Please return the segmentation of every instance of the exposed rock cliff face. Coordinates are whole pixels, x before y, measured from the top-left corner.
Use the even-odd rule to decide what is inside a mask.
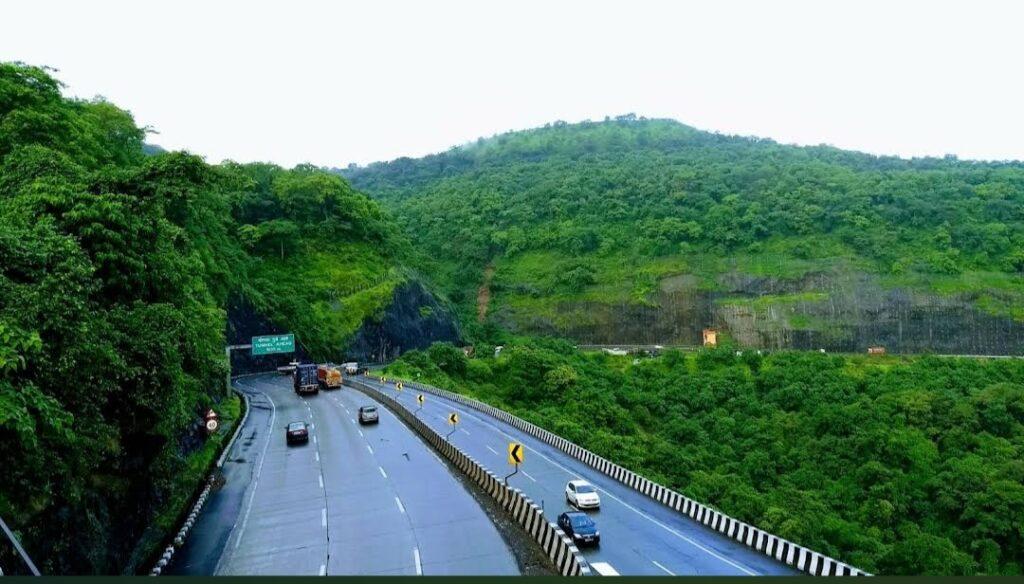
[[[720,276],[713,291],[700,287],[696,279],[685,275],[663,279],[658,291],[644,304],[620,304],[566,302],[557,306],[557,319],[514,313],[503,307],[493,316],[517,331],[559,335],[594,344],[701,344],[701,329],[712,326],[724,331],[744,346],[768,349],[825,349],[830,351],[861,352],[871,345],[881,345],[896,353],[923,353],[1015,355],[1024,353],[1024,323],[980,309],[977,299],[963,295],[939,295],[882,286],[876,276],[856,271],[812,272],[794,280],[732,273]]]
[[[460,344],[461,338],[456,320],[451,311],[440,303],[419,282],[411,281],[396,288],[392,302],[379,320],[367,320],[359,330],[345,352],[348,358],[363,362],[378,362],[390,360],[409,350],[425,348],[434,342],[446,341]]]
[[[281,354],[252,357],[248,350],[233,351],[231,355],[232,375],[271,370],[294,359],[309,361],[316,357],[338,361],[353,360],[364,362],[379,362],[392,359],[408,350],[428,347],[432,342],[443,341],[459,343],[461,339],[457,323],[450,310],[439,302],[419,282],[411,281],[396,287],[390,306],[377,318],[367,319],[346,347],[338,347],[335,355],[312,356],[305,352],[299,343],[295,354]],[[291,331],[284,327],[276,325],[260,313],[243,297],[233,297],[229,303],[227,339],[230,344],[248,344],[253,336],[294,332],[301,342],[301,331]]]

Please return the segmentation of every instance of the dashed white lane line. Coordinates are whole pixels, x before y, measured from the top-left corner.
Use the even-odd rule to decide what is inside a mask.
[[[382,467],[379,467],[379,470],[382,476],[386,479],[388,478],[387,474],[386,473]]]
[[[311,429],[314,430],[315,430],[315,423],[312,423],[311,425]]]
[[[321,461],[320,460],[320,457],[318,452],[315,452],[315,457],[317,462]]]
[[[397,505],[400,512],[404,514],[406,513],[406,511],[401,501],[398,497],[395,497],[395,501]]]
[[[320,488],[323,489],[324,487],[323,475],[321,473],[318,478]]]
[[[318,443],[317,442],[317,437],[315,436],[314,435],[313,440],[314,444]]]
[[[322,508],[322,527],[326,527],[327,525],[327,510],[326,508]]]
[[[489,446],[486,446],[486,448],[496,455],[499,454],[498,452]]]
[[[358,432],[361,437],[365,437],[361,430],[358,430]]]
[[[417,575],[422,575],[422,569],[418,547],[413,549],[414,561]]]
[[[320,566],[319,575],[320,576],[326,576],[326,565],[321,564],[323,565]]]
[[[521,471],[521,475],[522,473],[525,477],[534,482],[536,482],[536,479],[535,479],[530,475],[524,471]]]
[[[673,528],[650,516],[619,498],[605,491],[607,496],[647,520],[720,561],[731,566],[748,575],[755,576],[759,574],[746,567],[719,554]],[[487,428],[505,436],[511,440],[518,441],[519,439],[506,432],[498,426],[475,415],[468,412],[465,408],[456,407],[454,408],[467,418],[475,420]],[[530,450],[537,456],[572,476],[576,476],[579,474],[535,450]],[[491,451],[497,453],[488,446]]]
[[[367,444],[367,448],[371,455],[374,453],[372,448],[368,445]]]
[[[651,560],[653,561],[651,562],[657,567],[668,574],[669,575],[673,576],[677,575],[675,574],[656,561]]]
[[[466,434],[466,435],[470,435],[470,434],[467,430],[463,429],[460,428],[460,430]]]
[[[235,544],[236,550],[239,546],[246,527],[248,518],[250,514],[253,502],[256,492],[264,461],[266,457],[267,448],[270,442],[270,435],[268,434],[263,450],[260,456],[260,461],[256,472],[251,495],[243,518],[238,537]],[[272,411],[269,427],[273,429],[276,416],[276,407],[273,401],[268,394],[260,392],[267,398],[271,405]]]

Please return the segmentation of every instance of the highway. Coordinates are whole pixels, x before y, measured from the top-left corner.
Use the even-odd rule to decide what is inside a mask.
[[[515,575],[520,573],[514,554],[482,507],[432,449],[384,407],[378,404],[380,424],[360,427],[356,419],[358,407],[376,402],[346,387],[302,398],[293,393],[289,377],[271,374],[236,380],[236,386],[250,396],[252,411],[224,465],[225,484],[214,493],[168,573],[218,575]],[[286,446],[284,427],[292,421],[307,421],[311,439],[307,445]]]
[[[452,429],[446,422],[450,413],[457,412],[461,420],[451,438],[452,442],[500,477],[512,473],[512,468],[507,461],[507,446],[510,441],[522,442],[527,449],[526,459],[519,472],[509,480],[509,484],[520,489],[538,504],[543,504],[547,518],[553,522],[560,512],[570,509],[565,501],[564,489],[568,480],[580,478],[590,481],[599,491],[602,502],[601,510],[587,512],[595,521],[601,534],[600,549],[581,549],[588,562],[604,562],[623,575],[798,575],[799,571],[744,546],[652,500],[544,443],[496,419],[457,403],[425,392],[425,403],[418,416],[437,431],[446,434]],[[383,385],[374,377],[365,376],[357,379],[398,399],[407,408],[415,410],[417,391],[410,387],[398,392],[393,385]]]

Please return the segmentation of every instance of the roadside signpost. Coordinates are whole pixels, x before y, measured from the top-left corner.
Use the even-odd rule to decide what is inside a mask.
[[[219,416],[213,409],[209,409],[206,413],[204,419],[204,425],[206,429],[208,434],[212,434],[216,431],[219,426]]]
[[[293,334],[281,334],[279,335],[269,335],[252,337],[252,347],[251,352],[252,356],[281,353],[289,353],[295,351],[295,340]]]
[[[419,407],[414,412],[414,416],[418,417],[418,412],[422,409],[425,402],[425,398],[423,394],[422,393],[417,395],[417,401],[419,405]]]
[[[404,384],[400,381],[399,381],[395,383],[395,386],[397,391],[402,391],[400,390],[404,389]]]
[[[459,423],[459,417],[457,413],[453,412],[448,416],[447,422],[451,427],[452,425],[452,430],[444,437],[447,441],[451,435],[455,432],[457,424]]]
[[[521,443],[513,442],[508,443],[508,463],[514,466],[515,470],[510,474],[505,477],[504,481],[507,486],[508,483],[508,479],[518,473],[519,467],[525,460],[525,448]]]

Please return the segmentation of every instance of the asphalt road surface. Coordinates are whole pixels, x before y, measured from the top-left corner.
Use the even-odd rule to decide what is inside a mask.
[[[234,575],[514,575],[520,573],[513,554],[488,516],[433,450],[385,408],[348,387],[301,398],[292,391],[289,377],[270,374],[236,380],[236,385],[250,396],[252,411],[224,465],[225,484],[212,495],[183,548],[177,554],[168,573]],[[286,446],[284,428],[289,422],[309,422],[310,442],[305,445]],[[378,405],[380,424],[360,427],[355,416],[361,405]]]
[[[602,504],[600,510],[588,511],[602,535],[599,549],[585,548],[581,550],[589,562],[605,562],[620,574],[635,575],[797,575],[799,571],[744,546],[633,490],[556,449],[503,422],[460,404],[426,393],[423,410],[417,415],[437,431],[446,434],[452,429],[447,422],[449,413],[458,412],[461,420],[451,438],[453,443],[497,475],[505,476],[514,470],[507,462],[507,448],[510,441],[521,442],[526,448],[526,459],[518,474],[509,479],[509,485],[520,489],[537,504],[543,505],[547,518],[552,522],[561,511],[570,510],[563,490],[570,479],[586,479],[599,490]],[[373,377],[364,376],[358,379],[398,399],[407,408],[415,411],[417,391],[410,387],[398,392],[393,385],[382,385]]]

